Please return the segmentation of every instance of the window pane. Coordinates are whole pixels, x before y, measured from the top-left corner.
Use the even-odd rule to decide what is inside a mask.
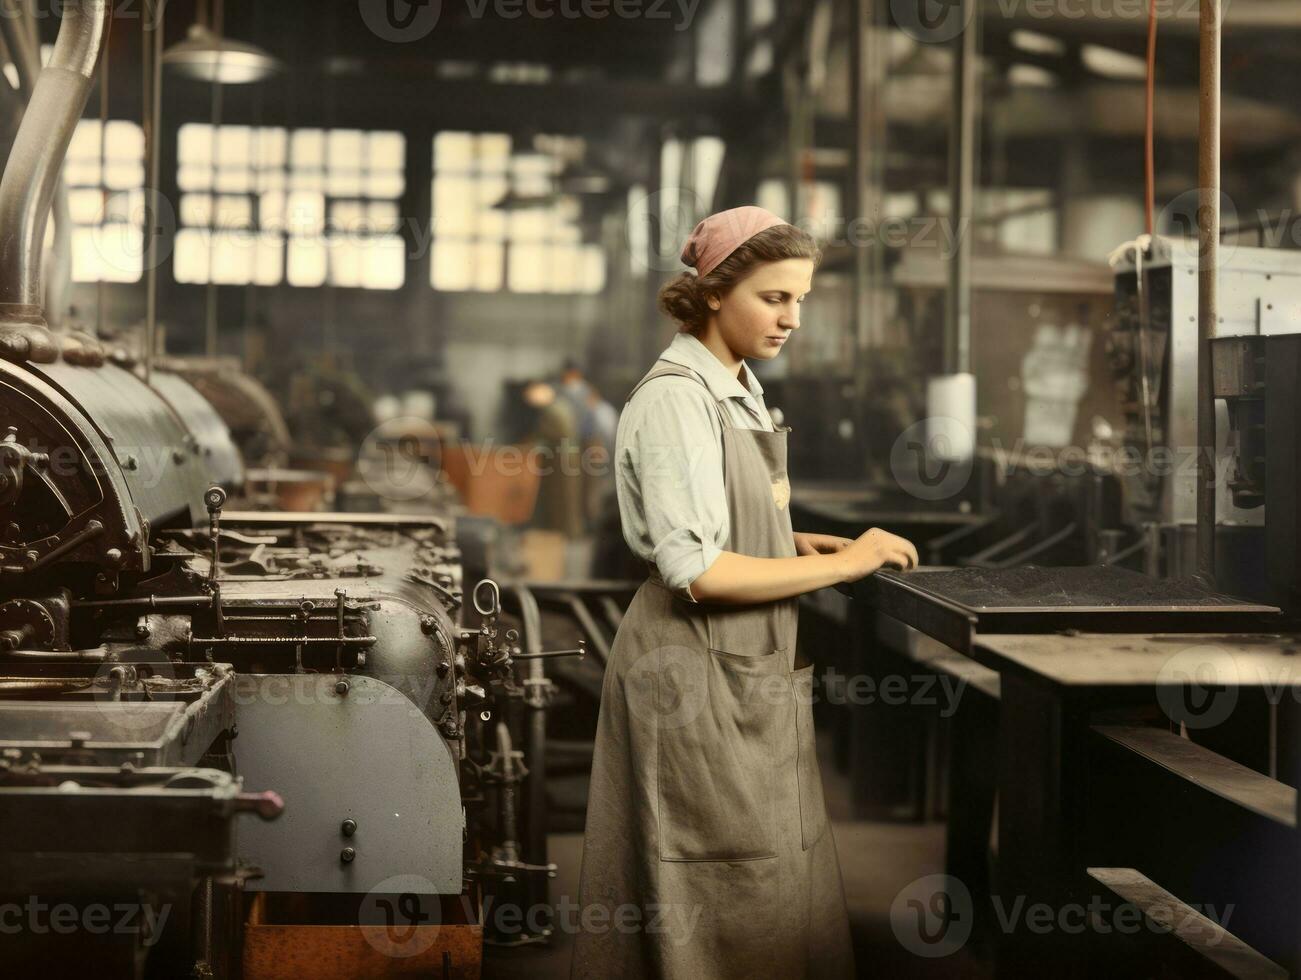
[[[508,221],[509,236],[512,241],[542,241],[549,237],[553,222],[553,213],[543,208],[527,208],[510,212]]]
[[[401,133],[393,132],[377,132],[370,135],[370,150],[368,168],[373,171],[387,170],[397,172],[404,169],[405,157],[405,139]]]
[[[475,247],[473,288],[480,291],[496,291],[502,288],[504,256],[504,245],[499,242],[479,242]]]
[[[355,169],[338,169],[332,166],[327,176],[326,189],[328,194],[335,197],[352,196],[359,196],[362,192],[362,171]]]
[[[182,164],[208,165],[212,159],[212,128],[205,124],[196,124],[191,123],[180,126],[178,136],[178,158]]]
[[[144,153],[144,140],[143,131],[139,125],[133,122],[120,120],[112,120],[107,123],[105,145],[105,154],[109,160],[142,160]]]
[[[327,253],[325,241],[320,238],[296,239],[290,238],[288,247],[287,280],[290,285],[309,287],[320,286],[325,282],[327,267]]]
[[[325,176],[323,171],[315,170],[293,170],[290,175],[289,186],[294,189],[300,190],[325,191]]]
[[[249,126],[221,126],[219,130],[217,140],[217,159],[219,166],[242,169],[246,168],[251,164],[252,136]]]
[[[324,229],[324,195],[312,192],[296,191],[289,194],[287,208],[287,226],[291,235],[312,236],[323,234]]]
[[[92,230],[92,237],[99,260],[98,278],[105,281],[126,282],[136,282],[140,279],[142,263],[143,236],[138,228],[124,224],[113,224]]]
[[[531,153],[522,153],[516,155],[511,162],[511,173],[514,178],[530,178],[549,177],[553,172],[553,162],[552,158],[543,154]]]
[[[218,198],[217,206],[216,225],[222,229],[246,229],[252,227],[252,202],[250,198],[243,196],[234,196],[226,195]]]
[[[401,224],[397,203],[383,201],[385,202],[372,202],[369,206],[369,227],[371,231],[379,233],[395,233],[400,230]]]
[[[405,276],[405,247],[401,238],[396,236],[379,236],[369,240],[369,244],[364,249],[363,285],[375,289],[396,289],[402,286]]]
[[[173,257],[173,274],[178,283],[203,283],[207,282],[208,258],[207,232],[193,229],[181,229],[176,236]]]
[[[473,280],[474,270],[474,254],[472,244],[463,240],[439,238],[433,249],[431,283],[437,290],[456,291],[468,289]]]
[[[471,170],[474,153],[473,137],[469,133],[446,131],[436,134],[434,141],[434,168],[438,170],[465,172]]]
[[[252,174],[246,166],[237,168],[222,168],[217,171],[215,182],[215,190],[230,192],[247,192],[252,190]]]
[[[511,138],[505,134],[481,134],[478,143],[478,156],[479,170],[484,173],[505,173],[509,165],[511,146]]]
[[[254,281],[257,285],[272,286],[280,283],[283,276],[284,254],[284,241],[281,236],[274,234],[260,234],[257,239]]]
[[[510,290],[517,292],[546,292],[547,274],[546,247],[531,245],[512,245],[509,253],[507,282]]]
[[[78,122],[69,145],[67,160],[72,161],[93,161],[98,162],[100,155],[100,124],[98,120],[85,119]]]
[[[110,159],[105,169],[104,178],[105,185],[112,189],[125,189],[142,186],[144,182],[144,169],[142,164],[137,162],[117,162]]]
[[[212,170],[206,165],[182,165],[178,171],[178,185],[182,191],[201,190],[210,189],[212,184]]]
[[[212,206],[212,200],[209,195],[195,194],[186,194],[181,197],[179,215],[182,225],[190,227],[206,227],[211,224]]]
[[[578,288],[583,292],[590,293],[599,293],[605,288],[605,251],[600,245],[590,244],[583,246],[582,262],[579,278]]]
[[[64,176],[70,186],[98,186],[100,182],[100,163],[97,158],[89,160],[68,160],[64,167]]]
[[[288,135],[285,129],[276,127],[261,127],[254,132],[254,141],[252,153],[252,160],[255,166],[262,169],[284,168],[287,158],[287,147]]]
[[[300,129],[293,132],[291,139],[291,159],[295,167],[310,168],[323,168],[325,159],[325,137],[323,131],[312,129]]]
[[[330,207],[330,227],[333,231],[341,233],[345,236],[353,236],[366,233],[367,227],[367,220],[365,203],[358,201],[334,201]]]
[[[433,198],[433,215],[435,232],[439,235],[469,235],[474,230],[476,184],[471,179],[457,177],[440,176],[434,179]]]
[[[253,236],[237,232],[218,231],[213,233],[213,254],[212,273],[214,282],[222,284],[246,284],[251,281],[256,253],[256,242]]]
[[[284,169],[259,170],[254,176],[252,189],[257,192],[279,191],[285,189],[287,182],[287,178]]]
[[[338,129],[329,131],[327,143],[327,159],[330,167],[359,169],[365,166],[367,159],[362,131],[356,130],[345,130]]]
[[[580,249],[565,245],[553,245],[548,251],[547,259],[550,265],[548,281],[544,284],[547,291],[569,293],[578,291],[579,259]]]
[[[70,189],[68,197],[71,216],[74,223],[83,225],[90,224],[97,224],[101,220],[103,211],[103,196],[101,191],[97,189]]]
[[[328,240],[329,258],[329,281],[334,285],[345,287],[361,286],[364,269],[362,264],[365,246],[353,237],[332,237]]]
[[[372,197],[383,198],[395,198],[400,197],[404,190],[405,186],[404,178],[401,172],[380,171],[371,173],[365,177],[365,193]]]

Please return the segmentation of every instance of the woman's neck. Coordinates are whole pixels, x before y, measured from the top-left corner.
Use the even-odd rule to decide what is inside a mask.
[[[714,323],[710,322],[697,338],[724,366],[731,373],[740,379],[743,363],[743,359],[728,347]]]

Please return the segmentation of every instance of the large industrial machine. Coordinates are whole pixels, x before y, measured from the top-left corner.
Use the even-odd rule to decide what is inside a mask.
[[[1299,562],[1297,469],[1301,408],[1297,401],[1297,345],[1301,332],[1301,253],[1273,249],[1226,245],[1219,254],[1219,306],[1211,356],[1213,394],[1216,400],[1215,495],[1216,578],[1222,590],[1288,606],[1296,606]],[[1116,309],[1108,350],[1125,412],[1124,447],[1120,470],[1127,524],[1149,530],[1148,568],[1177,576],[1196,571],[1198,342],[1197,329],[1198,247],[1194,240],[1156,237],[1117,252]]]
[[[538,623],[522,594],[526,634],[505,628],[498,585],[486,579],[467,598],[454,519],[439,515],[228,512],[227,493],[243,482],[244,463],[221,416],[187,378],[47,324],[40,292],[40,251],[54,180],[90,87],[110,10],[105,0],[66,3],[54,56],[36,84],[0,183],[0,823],[0,911],[6,969],[17,975],[65,975],[88,966],[107,976],[284,976],[374,976],[402,970],[447,977],[477,976],[484,934],[480,913],[483,892],[507,889],[515,901],[545,900],[545,828],[520,791],[548,695]]]

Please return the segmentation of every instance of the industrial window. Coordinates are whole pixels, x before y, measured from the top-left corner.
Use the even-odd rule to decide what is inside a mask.
[[[430,276],[435,289],[450,291],[497,291],[504,287],[514,292],[597,293],[605,286],[605,255],[600,245],[583,243],[580,197],[559,190],[562,161],[582,149],[556,137],[538,137],[538,144],[547,151],[513,151],[511,138],[506,134],[450,132],[439,132],[434,139],[434,169],[432,191],[433,241]]]
[[[190,123],[180,129],[178,183],[182,192],[174,271],[179,282],[275,285],[283,281],[302,287],[328,285],[377,289],[398,289],[404,283],[406,254],[400,228],[399,200],[404,189],[405,142],[401,133],[235,126],[214,127]]]
[[[64,170],[72,222],[72,276],[77,282],[137,282],[143,270],[142,252],[145,215],[143,157],[143,135],[139,124],[115,119],[104,125],[97,119],[83,119],[78,123],[69,147]]]

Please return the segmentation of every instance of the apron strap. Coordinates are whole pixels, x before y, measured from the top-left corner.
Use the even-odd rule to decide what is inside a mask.
[[[705,388],[708,394],[708,388],[700,374],[689,368],[667,361],[659,360],[651,370],[632,390],[628,396],[627,401],[631,401],[632,397],[647,383],[661,377],[673,376],[687,378],[695,381]],[[725,430],[733,427],[716,399],[709,394],[721,427]]]

